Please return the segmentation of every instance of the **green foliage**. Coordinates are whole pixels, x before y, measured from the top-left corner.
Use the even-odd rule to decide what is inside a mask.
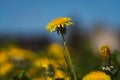
[[[27,75],[26,71],[22,71],[20,74],[13,77],[12,80],[33,80]]]

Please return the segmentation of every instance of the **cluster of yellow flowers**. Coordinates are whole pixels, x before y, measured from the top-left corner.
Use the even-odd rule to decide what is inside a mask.
[[[1,51],[0,54],[0,76],[4,76],[13,69],[14,66],[13,65],[11,61],[10,63],[9,55],[5,53],[7,52],[5,51]]]
[[[45,56],[41,57],[43,56],[40,56],[44,54],[38,54],[37,52],[37,54],[32,51],[27,49],[23,49],[16,46],[10,46],[6,51],[6,49],[1,51],[0,54],[0,76],[4,76],[3,77],[5,76],[15,69],[16,65],[16,61],[15,63],[16,60],[18,64],[19,61],[30,61],[30,64],[34,67],[29,67],[28,72],[30,76],[31,76],[35,75],[40,67],[43,67],[47,69],[49,64],[50,64],[50,63],[47,56],[46,57],[47,53],[44,53]],[[64,60],[62,55],[59,55],[59,53],[62,54],[63,50],[63,46],[59,45],[61,44],[55,43],[53,43],[49,45],[47,50],[48,50],[49,53],[47,54],[50,55],[57,57],[57,61],[58,60],[61,62],[65,61]],[[56,77],[61,76],[64,74],[58,70],[56,70]],[[50,61],[53,63],[55,68],[59,67],[58,66],[58,65],[55,60]]]
[[[7,50],[5,49],[0,51],[0,76],[5,76],[6,75],[10,72],[15,68],[15,64],[14,61],[17,60],[17,61],[24,60],[31,60],[32,61],[34,57],[35,59],[35,54],[31,51],[30,50],[26,50],[19,48],[15,46],[10,46],[10,48],[9,46]]]

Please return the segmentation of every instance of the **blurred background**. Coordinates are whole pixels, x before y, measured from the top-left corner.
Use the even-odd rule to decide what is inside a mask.
[[[97,70],[101,64],[100,56],[98,53],[102,45],[107,45],[110,47],[112,55],[114,56],[113,58],[115,62],[113,64],[115,65],[120,64],[120,56],[119,52],[120,48],[120,9],[119,0],[114,1],[112,0],[89,0],[91,1],[85,0],[49,0],[51,1],[45,0],[34,0],[36,1],[30,0],[0,0],[0,80],[6,80],[10,79],[17,74],[18,74],[23,70],[27,71],[29,76],[35,80],[39,80],[40,79],[42,80],[41,76],[43,76],[45,71],[45,70],[39,71],[41,70],[41,66],[47,69],[49,64],[53,65],[55,69],[55,76],[59,78],[67,77],[69,75],[69,71],[66,71],[66,64],[64,58],[63,51],[64,51],[61,37],[55,32],[54,32],[50,34],[50,33],[46,31],[46,25],[55,18],[62,17],[68,17],[72,18],[74,25],[68,28],[66,36],[67,44],[71,53],[71,57],[73,60],[74,66],[76,70],[77,75],[80,79],[87,73],[92,70]]]

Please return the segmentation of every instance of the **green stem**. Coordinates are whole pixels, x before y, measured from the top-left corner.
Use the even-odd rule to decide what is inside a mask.
[[[62,38],[63,40],[66,53],[66,57],[68,60],[69,65],[74,78],[74,80],[77,80],[77,77],[74,69],[73,66],[69,53],[69,51],[67,47],[66,42],[64,36],[65,35],[61,33]]]

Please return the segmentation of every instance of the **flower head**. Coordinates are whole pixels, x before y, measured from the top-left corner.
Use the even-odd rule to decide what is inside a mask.
[[[49,32],[52,32],[56,30],[58,31],[58,33],[62,31],[62,32],[66,32],[66,27],[64,26],[70,26],[74,23],[71,21],[71,18],[65,17],[61,17],[54,19],[54,20],[49,23],[48,22],[47,29]]]
[[[103,58],[109,59],[110,55],[110,50],[108,46],[102,46],[101,49],[101,54]]]
[[[82,80],[111,80],[110,76],[109,76],[105,73],[101,71],[94,71],[92,72],[91,72],[85,76]]]

